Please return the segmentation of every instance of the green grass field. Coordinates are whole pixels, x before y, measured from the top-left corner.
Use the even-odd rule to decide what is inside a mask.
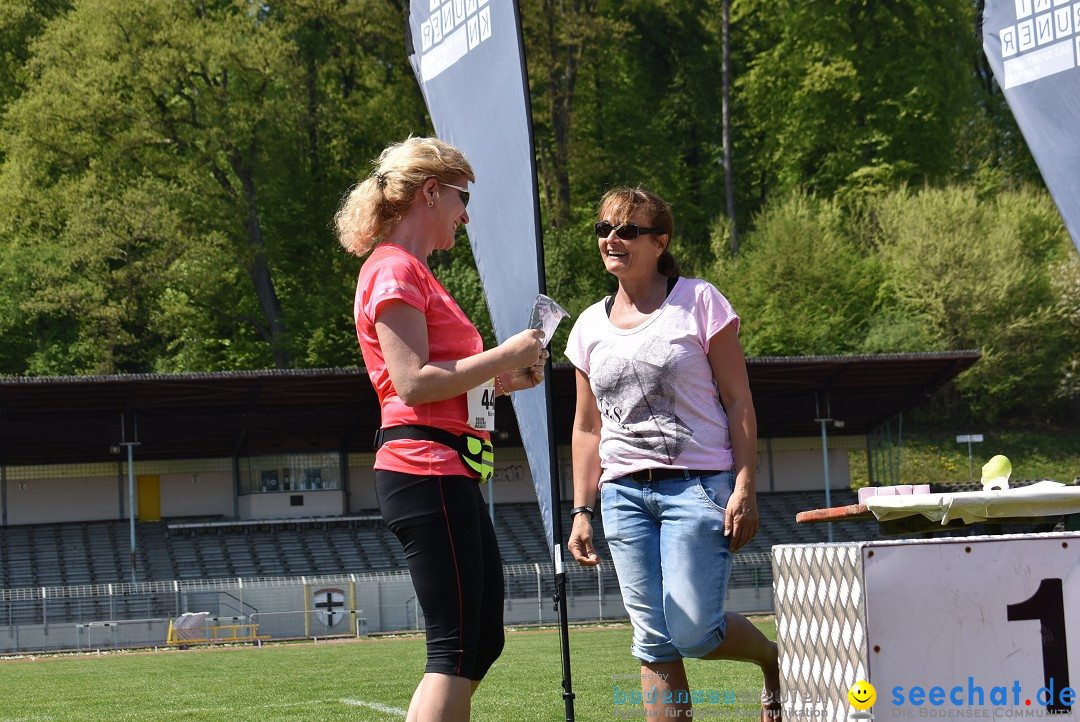
[[[231,720],[401,720],[424,664],[424,643],[421,636],[406,637],[242,647],[49,656],[0,660],[0,720]],[[565,720],[560,684],[562,678],[558,630],[511,630],[503,655],[474,697],[473,720],[507,722],[522,720]],[[630,628],[624,625],[598,628],[572,628],[570,636],[576,719],[581,721],[621,719],[620,713],[641,706],[613,703],[613,684],[625,691],[638,687],[635,682],[611,677],[637,673],[639,668],[629,653]],[[757,707],[744,701],[756,698],[761,686],[760,673],[747,663],[687,661],[692,690],[733,690],[737,703],[711,705],[714,718],[752,719]],[[775,638],[775,625],[770,619],[755,622],[771,638]]]

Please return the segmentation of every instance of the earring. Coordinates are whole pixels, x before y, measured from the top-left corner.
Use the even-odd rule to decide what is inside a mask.
[[[429,200],[427,204],[429,208],[434,206],[434,204],[433,200]]]

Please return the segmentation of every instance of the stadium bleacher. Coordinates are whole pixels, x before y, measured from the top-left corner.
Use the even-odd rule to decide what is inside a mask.
[[[136,524],[136,579],[155,581],[239,577],[269,577],[380,571],[405,568],[404,555],[396,539],[375,512],[360,521],[354,519],[280,520],[224,527],[212,521],[140,522]],[[128,521],[118,520],[0,527],[0,584],[5,588],[117,583],[131,580]],[[506,565],[548,562],[546,535],[536,504],[504,504],[496,508],[496,531]],[[768,552],[772,544],[818,542],[827,539],[824,527],[802,529],[794,524],[794,513],[811,503],[805,494],[761,494],[762,531],[746,551]],[[868,524],[845,522],[837,525],[844,540],[868,538]],[[603,557],[608,556],[602,523],[594,526],[597,547]],[[564,535],[571,527],[567,505],[561,510]]]
[[[136,523],[136,578],[140,581],[272,577],[389,571],[406,568],[403,551],[376,511],[353,517],[223,523],[220,518],[172,520]],[[132,580],[128,521],[120,520],[0,527],[0,588],[11,589],[125,582]],[[758,535],[736,557],[736,563],[752,563],[765,567],[773,544],[821,544],[829,540],[828,524],[796,524],[796,512],[824,506],[823,493],[802,491],[758,494],[761,525]],[[531,503],[501,504],[496,509],[495,528],[506,565],[544,563],[549,561],[545,532],[537,506]],[[832,523],[833,542],[882,539],[877,522],[867,520]],[[1035,526],[988,529],[976,524],[967,528],[950,530],[951,535],[1035,531]],[[831,493],[831,504],[838,506],[857,503],[856,493],[837,489]],[[595,543],[601,558],[609,558],[602,522],[594,525]],[[570,531],[569,504],[563,504],[561,517],[564,536]],[[955,491],[956,487],[937,487],[935,491]]]

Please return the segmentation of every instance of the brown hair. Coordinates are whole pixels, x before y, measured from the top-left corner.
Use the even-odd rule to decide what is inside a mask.
[[[372,175],[356,184],[344,198],[334,218],[339,242],[347,251],[361,257],[371,250],[378,241],[386,237],[409,210],[416,194],[427,179],[434,178],[441,182],[452,182],[463,175],[472,183],[475,177],[469,162],[459,149],[436,138],[424,137],[410,137],[404,141],[387,146],[373,163],[375,170]]]
[[[597,210],[598,220],[607,220],[616,224],[625,222],[634,215],[640,213],[649,218],[649,224],[669,236],[669,243],[657,261],[657,272],[669,277],[677,277],[681,274],[678,262],[669,249],[673,230],[673,216],[669,204],[656,194],[640,186],[632,188],[625,186],[616,186],[607,191],[600,201]]]

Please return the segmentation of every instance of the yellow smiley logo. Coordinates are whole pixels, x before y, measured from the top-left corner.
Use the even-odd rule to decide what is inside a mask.
[[[859,680],[849,689],[848,698],[852,706],[859,710],[866,710],[872,706],[876,700],[876,691],[872,685],[865,681]]]

